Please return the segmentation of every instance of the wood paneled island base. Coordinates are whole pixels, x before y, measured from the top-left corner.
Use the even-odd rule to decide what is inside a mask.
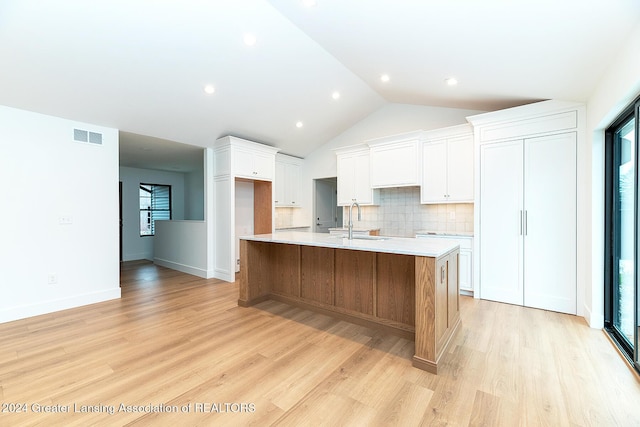
[[[345,249],[335,246],[286,243],[276,241],[250,240],[240,240],[241,261],[238,305],[248,307],[269,299],[276,300],[365,326],[390,332],[415,341],[415,352],[413,366],[436,374],[439,363],[460,323],[459,308],[458,260],[459,250],[457,246],[435,257],[357,249]]]

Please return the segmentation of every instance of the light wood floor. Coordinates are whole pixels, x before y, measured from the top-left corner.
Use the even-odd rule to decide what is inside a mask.
[[[640,425],[640,384],[601,331],[588,328],[582,318],[462,297],[462,326],[438,376],[411,367],[413,342],[275,302],[266,302],[251,308],[237,308],[237,285],[202,279],[145,263],[128,263],[122,270],[122,299],[0,325],[0,383],[0,426],[61,425],[120,425],[187,426],[192,425],[373,426],[382,425],[627,426]],[[118,412],[119,404],[132,405],[185,406],[186,412],[170,413]],[[38,404],[70,409],[71,413],[35,413]],[[26,404],[26,413],[7,413],[10,404]],[[96,413],[72,412],[84,405],[92,406]],[[109,404],[116,406],[114,415],[108,413]],[[220,412],[210,412],[215,402]]]

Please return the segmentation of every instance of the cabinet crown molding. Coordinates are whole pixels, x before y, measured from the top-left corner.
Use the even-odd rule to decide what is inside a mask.
[[[459,137],[458,136],[468,135],[473,133],[473,126],[470,123],[429,130],[423,132],[423,138],[428,141],[431,140]]]
[[[279,148],[274,147],[260,143],[232,136],[226,136],[220,138],[216,140],[214,144],[215,148],[234,147],[262,151],[269,154],[276,154],[279,150]]]
[[[299,163],[303,162],[304,159],[299,157],[286,154],[278,152],[277,154],[276,152],[276,161],[286,162],[295,163]]]
[[[387,144],[393,144],[401,142],[419,140],[419,141],[423,140],[423,130],[414,131],[398,134],[366,140],[365,143],[369,147],[382,145]]]
[[[356,145],[352,145],[336,148],[332,150],[337,154],[335,155],[342,154],[347,154],[357,152],[362,152],[363,150],[367,150],[368,152],[369,146],[366,144],[354,144]]]
[[[584,103],[556,100],[547,100],[505,109],[466,117],[467,121],[472,124],[474,128],[480,127],[507,121],[516,121],[520,119],[529,119],[538,116],[542,116],[568,110],[574,109],[584,108]]]

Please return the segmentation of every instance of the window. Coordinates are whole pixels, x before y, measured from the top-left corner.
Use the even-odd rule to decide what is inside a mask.
[[[155,220],[171,220],[171,186],[151,184],[140,184],[139,192],[140,208],[140,236],[153,236],[155,233]]]
[[[605,260],[605,328],[624,355],[639,369],[638,346],[638,308],[638,238],[639,234],[638,219],[638,130],[640,99],[625,110],[621,116],[606,130],[606,163],[605,186],[606,214],[605,231],[606,235]]]

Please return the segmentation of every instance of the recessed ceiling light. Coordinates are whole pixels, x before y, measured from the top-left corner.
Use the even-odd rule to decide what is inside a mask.
[[[209,84],[207,85],[205,85],[204,89],[205,93],[209,94],[213,94],[215,91],[215,87],[213,85]]]
[[[450,78],[445,79],[446,84],[449,86],[454,86],[458,84],[458,80],[457,79],[453,77],[448,77]]]
[[[388,74],[384,74],[382,75],[381,75],[380,79],[381,81],[386,83],[387,82],[391,79],[390,78]]]
[[[335,100],[338,100],[339,99],[341,95],[340,92],[336,91],[335,90],[332,94],[332,98]]]
[[[302,121],[298,121],[296,124],[297,129],[298,128],[302,128],[303,127],[303,123]]]
[[[317,6],[317,1],[315,0],[303,0],[302,2],[305,7],[311,8]]]
[[[256,44],[257,40],[256,36],[254,34],[250,33],[246,33],[243,37],[243,42],[244,40],[245,45],[249,46],[253,46]]]

